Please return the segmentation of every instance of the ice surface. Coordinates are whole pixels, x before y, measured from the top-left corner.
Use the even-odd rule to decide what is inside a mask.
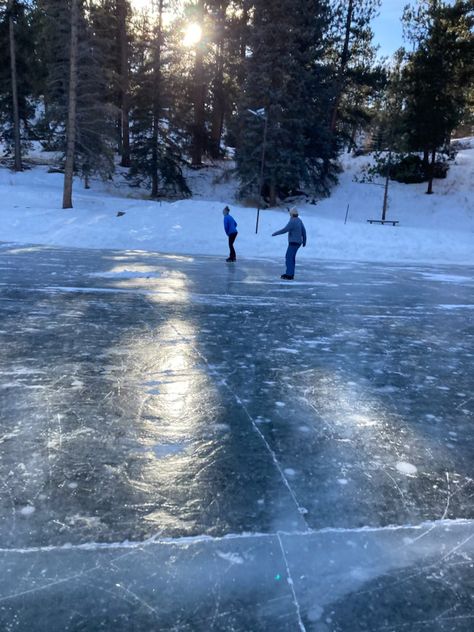
[[[149,253],[4,246],[0,248],[0,511],[0,629],[9,632],[65,630],[302,630],[337,632],[365,630],[472,631],[474,565],[473,388],[472,270],[466,267],[306,264],[297,269],[299,284],[279,284],[280,262],[240,262],[231,269],[218,259],[160,256]],[[113,274],[119,260],[121,269],[135,274]]]

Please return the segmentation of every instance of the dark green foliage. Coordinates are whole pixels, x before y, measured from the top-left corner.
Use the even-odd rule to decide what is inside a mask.
[[[437,0],[424,0],[418,4],[418,10],[406,9],[405,18],[409,33],[417,49],[409,55],[403,71],[403,80],[405,99],[403,114],[404,140],[408,149],[425,152],[425,164],[431,155],[432,175],[434,176],[436,152],[448,144],[453,130],[462,120],[468,103],[469,93],[474,80],[474,38],[472,34],[472,28],[474,24],[474,6],[472,2],[457,0],[453,5]],[[431,193],[431,177],[427,193]]]
[[[372,42],[373,38],[371,23],[378,12],[381,0],[331,0],[331,17],[327,37],[326,61],[331,75],[330,127],[333,134],[333,141],[340,149],[344,146],[353,146],[355,134],[368,126],[373,116],[370,105],[374,98],[385,86],[385,71],[376,59],[376,50]]]
[[[326,3],[308,0],[259,0],[256,4],[250,41],[251,51],[247,64],[247,76],[240,108],[237,161],[243,192],[259,192],[265,118],[251,115],[248,110],[264,108],[267,125],[263,179],[263,189],[267,194],[271,204],[275,203],[279,191],[289,191],[305,186],[325,193],[336,175],[332,160],[335,156],[328,126],[328,116],[330,93],[329,73],[322,62],[324,54],[324,32],[327,24],[328,12]]]
[[[144,16],[140,24],[141,33],[137,40],[134,58],[134,71],[131,78],[133,99],[130,117],[132,135],[130,179],[135,183],[143,183],[150,187],[152,197],[157,197],[180,194],[189,195],[190,191],[186,184],[181,167],[184,161],[182,157],[184,140],[180,128],[174,125],[174,119],[170,112],[171,98],[169,75],[169,60],[163,54],[163,43],[164,33],[159,24],[154,23]]]
[[[29,141],[35,137],[31,134],[30,123],[31,119],[34,115],[33,99],[35,91],[34,79],[39,69],[35,57],[35,51],[31,9],[26,2],[16,0],[13,4],[11,14],[13,18],[15,42],[18,98],[19,113],[21,124],[21,134],[23,149],[29,148]],[[13,106],[10,59],[9,30],[9,14],[5,4],[0,10],[0,49],[1,53],[0,74],[0,139],[5,145],[7,155],[12,152],[13,142]]]
[[[104,33],[103,15],[104,6],[95,6],[86,13],[83,1],[80,5],[77,94],[75,171],[86,179],[86,184],[91,175],[96,174],[104,178],[110,177],[114,170],[113,157],[113,146],[115,138],[115,108],[110,104],[111,66],[111,56],[109,43]],[[70,4],[68,0],[40,0],[39,5],[42,22],[42,40],[40,46],[41,56],[47,70],[44,94],[44,116],[37,129],[39,134],[43,133],[42,139],[46,148],[64,151],[68,100],[70,37]]]
[[[431,165],[426,163],[420,155],[402,153],[392,154],[389,162],[387,152],[376,152],[374,155],[374,164],[365,169],[365,174],[361,181],[370,182],[377,176],[385,177],[389,174],[391,180],[397,181],[402,183],[409,184],[428,182],[431,176],[432,170]],[[438,154],[433,170],[433,177],[439,179],[446,178],[449,168],[448,156],[445,154]]]

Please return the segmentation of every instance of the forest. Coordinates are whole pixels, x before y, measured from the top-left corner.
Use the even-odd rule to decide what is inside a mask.
[[[0,133],[1,165],[19,171],[26,167],[25,157],[32,142],[62,155],[58,168],[64,173],[63,209],[73,207],[73,178],[78,177],[86,188],[94,177],[112,179],[117,169],[125,170],[131,186],[144,187],[152,199],[192,196],[182,168],[203,169],[209,161],[232,160],[240,183],[240,197],[263,198],[270,207],[301,191],[312,196],[329,195],[340,170],[338,156],[344,151],[377,151],[379,174],[396,172],[402,181],[427,181],[427,193],[433,193],[433,179],[445,175],[451,135],[461,124],[472,125],[474,96],[474,1],[419,0],[405,7],[403,18],[405,45],[390,59],[379,57],[371,25],[381,8],[378,0],[149,0],[1,0],[0,5]]]

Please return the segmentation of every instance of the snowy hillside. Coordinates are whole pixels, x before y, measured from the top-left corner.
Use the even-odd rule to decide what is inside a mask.
[[[0,240],[13,242],[100,248],[140,249],[182,254],[227,255],[227,246],[222,224],[222,207],[228,203],[238,224],[239,232],[236,247],[238,257],[281,257],[285,248],[285,237],[272,238],[271,233],[287,223],[286,209],[261,211],[259,233],[255,234],[256,209],[240,206],[234,199],[235,181],[221,169],[209,168],[192,172],[189,182],[193,192],[193,199],[169,202],[156,202],[137,198],[140,194],[118,177],[113,185],[94,182],[91,190],[84,190],[79,180],[75,180],[72,210],[61,210],[63,175],[49,172],[45,164],[19,174],[0,168]],[[355,182],[354,178],[368,161],[367,157],[343,157],[344,171],[331,197],[316,204],[299,204],[300,213],[308,232],[308,246],[300,253],[299,258],[371,261],[474,263],[474,150],[472,142],[466,141],[451,167],[447,179],[434,181],[434,196],[423,195],[427,185],[407,185],[390,182],[388,218],[398,220],[399,226],[368,224],[367,219],[380,218],[383,198],[382,180],[377,184]],[[348,204],[348,220],[344,222]],[[126,214],[118,217],[118,210]]]

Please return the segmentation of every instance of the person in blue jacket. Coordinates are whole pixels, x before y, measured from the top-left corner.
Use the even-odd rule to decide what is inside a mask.
[[[288,233],[288,247],[286,253],[286,273],[281,275],[281,278],[287,280],[293,280],[294,277],[296,254],[301,245],[306,246],[306,230],[304,225],[298,215],[298,210],[294,207],[289,211],[290,215],[290,219],[286,226],[280,230],[273,233],[272,236]]]
[[[228,237],[229,250],[230,252],[229,257],[225,260],[228,262],[236,262],[236,253],[233,245],[238,234],[237,227],[237,223],[234,218],[230,214],[230,210],[228,206],[223,209],[224,221],[224,229]]]

